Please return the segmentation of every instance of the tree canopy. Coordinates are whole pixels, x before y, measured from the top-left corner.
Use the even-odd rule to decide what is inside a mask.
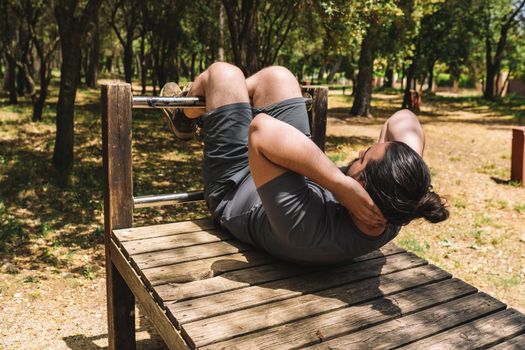
[[[433,91],[438,74],[447,73],[452,84],[482,85],[484,98],[493,99],[500,95],[508,78],[525,78],[525,0],[308,0],[304,1],[250,0],[195,1],[77,0],[32,1],[28,0],[0,0],[0,78],[9,103],[16,104],[20,96],[28,95],[33,103],[33,120],[40,120],[53,75],[59,79],[60,88],[56,119],[57,131],[53,161],[56,168],[66,179],[74,160],[74,104],[78,83],[95,88],[98,77],[118,78],[140,86],[143,95],[149,85],[155,94],[166,81],[191,81],[211,63],[218,60],[226,60],[239,66],[247,76],[268,65],[279,64],[290,68],[302,83],[351,83],[354,97],[352,115],[369,115],[373,82],[381,79],[383,88],[391,88],[396,77],[401,77],[405,96],[403,106],[409,106],[410,91],[423,89]]]

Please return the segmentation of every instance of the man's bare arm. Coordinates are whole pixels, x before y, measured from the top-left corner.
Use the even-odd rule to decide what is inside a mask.
[[[267,115],[260,114],[252,121],[249,139],[249,156],[251,173],[257,187],[260,187],[288,170],[291,170],[307,177],[332,192],[341,204],[346,207],[354,218],[375,229],[371,233],[379,234],[386,223],[379,210],[364,188],[354,179],[343,174],[340,170],[314,143],[298,130],[288,124]]]
[[[391,141],[400,141],[405,143],[422,156],[425,145],[425,138],[423,130],[419,121],[414,113],[406,109],[397,112],[390,117],[385,123],[382,128],[379,140],[379,143]]]

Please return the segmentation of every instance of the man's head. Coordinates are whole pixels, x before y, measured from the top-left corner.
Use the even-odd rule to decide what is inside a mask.
[[[428,167],[419,154],[403,142],[394,141],[374,145],[365,151],[361,151],[358,158],[350,164],[347,175],[351,176],[362,184],[388,221],[393,224],[400,225],[406,225],[413,219],[422,217],[433,223],[442,221],[447,219],[449,214],[441,197],[432,190],[430,173]]]

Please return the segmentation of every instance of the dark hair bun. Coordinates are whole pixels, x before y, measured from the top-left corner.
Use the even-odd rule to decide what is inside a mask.
[[[430,191],[420,200],[419,205],[417,210],[420,216],[432,223],[440,222],[446,220],[449,216],[449,212],[446,206],[446,201],[440,197],[437,193]]]

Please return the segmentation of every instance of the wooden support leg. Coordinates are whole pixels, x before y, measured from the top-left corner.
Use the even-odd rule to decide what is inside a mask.
[[[525,127],[514,127],[513,130],[512,146],[511,167],[511,180],[521,182],[522,186],[525,186],[524,176],[525,174]]]
[[[328,88],[324,87],[304,87],[307,93],[311,95],[313,99],[311,110],[308,112],[311,129],[312,140],[316,143],[321,150],[325,151],[326,132],[327,114]]]
[[[111,236],[114,229],[132,227],[133,198],[132,179],[131,146],[131,128],[132,94],[130,84],[113,83],[102,86],[101,94],[102,108],[102,127],[104,178],[104,213],[106,257],[108,324],[109,349],[136,349],[134,308],[135,304],[133,294],[114,265],[111,256]]]
[[[133,294],[112,262],[111,261],[110,267],[106,269],[107,277],[107,295],[108,327],[109,349],[136,349],[135,324],[135,299]]]

